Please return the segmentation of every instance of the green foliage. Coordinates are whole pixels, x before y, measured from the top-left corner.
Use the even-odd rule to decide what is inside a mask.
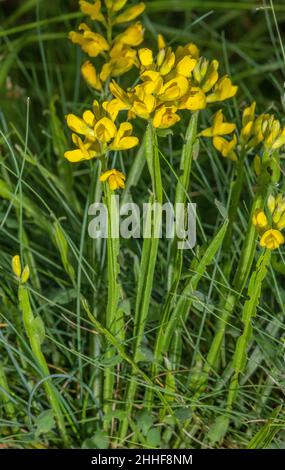
[[[249,229],[250,250],[242,249],[255,192],[251,154],[243,163],[243,178],[238,179],[232,163],[219,157],[210,142],[196,137],[198,132],[208,126],[213,110],[200,113],[189,123],[189,113],[177,125],[175,133],[170,130],[155,132],[138,121],[134,127],[142,145],[126,155],[117,153],[112,161],[128,175],[121,202],[135,201],[140,205],[150,200],[197,202],[197,246],[175,256],[175,244],[166,239],[124,240],[107,245],[104,240],[95,241],[88,237],[88,204],[102,199],[102,189],[98,182],[99,166],[93,162],[73,166],[64,160],[63,153],[69,147],[64,115],[90,107],[90,93],[80,79],[81,53],[67,41],[67,32],[82,20],[76,2],[12,1],[0,3],[0,262],[0,443],[15,448],[45,447],[104,448],[112,447],[189,448],[212,447],[237,448],[284,448],[284,418],[280,398],[284,388],[284,247],[276,251],[267,264],[253,268],[260,253],[254,230]],[[222,105],[226,115],[237,119],[243,106],[255,98],[260,112],[274,111],[282,122],[284,111],[284,50],[278,38],[278,24],[285,22],[285,6],[277,1],[275,6],[276,24],[271,9],[256,9],[256,2],[244,1],[155,0],[149,1],[143,19],[146,29],[146,44],[151,45],[160,31],[170,44],[194,42],[210,57],[219,57],[223,71],[230,74],[240,91],[235,99]],[[30,267],[30,281],[19,287],[11,270],[11,259],[17,253]],[[274,160],[270,163],[274,179],[285,171],[282,158],[280,168]],[[240,189],[240,197],[230,203],[233,187]],[[238,394],[233,387],[233,368],[238,374]],[[244,261],[243,270],[235,271],[241,257]],[[103,320],[108,309],[108,326]],[[285,185],[281,178],[280,189],[284,192]],[[102,387],[103,377],[107,378],[107,386]]]

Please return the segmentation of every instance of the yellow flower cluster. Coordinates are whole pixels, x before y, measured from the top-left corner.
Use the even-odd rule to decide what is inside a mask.
[[[265,151],[269,153],[276,150],[285,145],[285,126],[283,129],[280,123],[273,115],[267,114],[262,114],[255,118],[255,113],[256,103],[254,102],[244,109],[242,116],[242,126],[239,141],[241,150],[249,151],[261,144],[263,145]],[[203,137],[211,137],[213,140],[213,145],[223,156],[237,161],[237,155],[235,150],[238,144],[238,140],[237,135],[232,133],[236,130],[236,125],[232,123],[224,122],[223,110],[219,110],[214,116],[212,126],[202,131],[199,135]],[[260,172],[256,169],[261,167],[261,159],[257,154],[254,162],[257,173]],[[233,134],[229,140],[224,137]]]
[[[250,148],[252,148],[262,144],[265,151],[270,152],[274,151],[285,145],[285,127],[281,127],[280,121],[276,119],[274,115],[268,114],[262,114],[255,118],[255,111],[256,103],[254,102],[243,111],[241,138],[241,144]]]
[[[105,0],[105,7],[103,8],[100,0],[96,0],[91,3],[84,0],[80,0],[79,4],[82,12],[91,18],[91,20],[101,22],[106,31],[106,37],[98,33],[93,31],[89,25],[85,23],[80,23],[78,31],[71,31],[68,36],[73,43],[80,45],[82,49],[89,57],[94,58],[100,55],[105,60],[99,74],[91,61],[87,61],[82,65],[81,70],[83,77],[90,86],[96,90],[101,91],[103,83],[110,77],[117,77],[127,72],[134,66],[139,66],[139,62],[137,56],[137,51],[133,48],[138,46],[142,43],[144,36],[144,28],[140,22],[135,23],[130,25],[127,29],[113,37],[113,30],[114,26],[129,22],[135,19],[144,11],[145,7],[143,3],[124,9],[128,0]]]
[[[71,114],[66,115],[67,126],[73,131],[72,140],[77,149],[65,152],[65,157],[71,162],[78,162],[82,160],[88,160],[105,155],[110,150],[114,151],[131,149],[139,143],[138,138],[132,135],[133,128],[129,122],[124,122],[120,124],[118,129],[111,117],[106,110],[108,106],[108,102],[104,102],[101,106],[95,99],[92,110],[86,110],[81,117]]]
[[[163,37],[159,35],[158,40],[159,51],[155,58],[151,49],[144,48],[138,50],[140,65],[140,83],[134,87],[124,91],[114,80],[110,85],[110,90],[114,98],[109,104],[109,111],[115,118],[120,110],[127,110],[129,119],[137,116],[147,120],[152,119],[155,128],[169,128],[181,119],[177,111],[186,110],[195,111],[203,109],[210,103],[223,101],[234,96],[237,91],[237,86],[233,86],[229,76],[218,77],[218,60],[209,61],[203,57],[199,57],[199,51],[196,45],[190,43],[184,47],[180,46],[174,52],[170,47],[166,47]]]
[[[260,246],[267,248],[271,250],[278,248],[282,244],[284,244],[285,240],[283,235],[281,232],[285,227],[285,198],[280,193],[276,198],[272,195],[270,195],[267,201],[267,206],[269,214],[269,218],[266,214],[262,209],[257,209],[253,216],[253,223],[257,230],[261,236],[260,241]]]

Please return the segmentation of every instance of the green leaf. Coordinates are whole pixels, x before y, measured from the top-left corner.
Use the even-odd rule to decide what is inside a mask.
[[[37,439],[41,434],[45,434],[51,431],[55,426],[55,422],[53,412],[52,410],[46,410],[40,414],[36,419],[35,423],[36,427],[35,436]]]
[[[181,421],[185,421],[191,418],[192,414],[192,412],[190,408],[182,407],[184,408],[179,408],[175,411],[175,415],[178,420]]]
[[[221,442],[223,439],[227,431],[229,423],[229,418],[228,418],[224,416],[219,416],[215,421],[213,425],[210,428],[208,432],[208,437],[210,442],[212,443]]]
[[[146,437],[147,439],[147,444],[151,447],[158,447],[161,441],[161,436],[160,432],[158,428],[153,428],[149,430]]]
[[[99,430],[95,432],[95,433],[92,437],[88,438],[84,441],[82,445],[82,449],[108,449],[109,445],[109,437],[107,433],[103,430]]]

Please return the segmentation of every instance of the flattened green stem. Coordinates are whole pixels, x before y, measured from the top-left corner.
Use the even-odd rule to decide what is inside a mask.
[[[151,227],[151,238],[144,238],[136,300],[134,326],[134,335],[135,341],[133,355],[134,364],[138,362],[140,353],[140,348],[145,330],[149,309],[153,285],[154,275],[159,243],[158,232],[161,222],[161,218],[155,212],[151,211],[148,215]],[[162,204],[163,196],[159,156],[157,144],[157,137],[156,132],[151,122],[149,122],[146,133],[146,159],[151,177],[154,196],[151,198],[151,202]],[[131,413],[137,387],[136,371],[132,367],[131,379],[128,386],[125,399],[126,405],[127,416],[122,422],[120,433],[120,439],[124,439],[128,430],[128,417]]]
[[[30,303],[29,294],[27,286],[20,284],[18,291],[19,304],[23,315],[23,321],[26,333],[28,337],[33,354],[37,361],[44,377],[51,375],[49,369],[41,348],[41,344],[44,336],[44,327],[39,317],[34,317]],[[65,445],[68,445],[69,441],[60,404],[58,400],[57,394],[50,380],[44,381],[44,386],[47,396],[52,408],[57,424]]]
[[[118,262],[118,258],[120,250],[120,243],[118,230],[119,224],[118,225],[119,210],[111,197],[114,194],[109,187],[108,183],[104,183],[104,189],[105,201],[107,206],[108,214],[108,226],[107,249],[107,263],[108,295],[106,315],[106,328],[114,334],[118,334],[118,323],[120,328],[123,328],[122,321],[122,312],[120,312],[120,318],[118,318],[118,305],[120,297],[120,286],[118,279],[120,268]],[[115,377],[114,367],[105,367],[105,377],[103,391],[103,402],[104,400],[103,410],[105,414],[112,410],[112,401]],[[106,352],[106,359],[111,359],[114,354],[113,348]],[[108,428],[108,422],[105,421],[105,427]]]
[[[237,213],[244,180],[244,173],[245,175],[244,169],[246,153],[244,149],[241,152],[239,159],[237,163],[236,174],[236,178],[233,185],[230,201],[229,208],[229,223],[226,236],[225,237],[223,245],[223,252],[227,253],[231,245],[232,241],[233,231],[233,227],[237,217]]]
[[[230,413],[232,409],[239,390],[239,379],[240,375],[245,369],[247,362],[247,351],[250,340],[252,336],[252,320],[256,315],[257,308],[262,290],[262,284],[266,276],[271,254],[270,250],[266,249],[260,256],[256,265],[256,270],[252,273],[249,284],[247,296],[248,298],[244,305],[242,314],[243,332],[237,341],[233,358],[233,365],[234,373],[230,384],[227,401],[227,411]]]
[[[153,363],[152,364],[152,375],[153,379],[158,373],[159,367],[163,354],[167,352],[170,346],[174,331],[186,320],[194,300],[193,294],[198,287],[198,285],[208,266],[212,261],[222,243],[227,229],[228,221],[225,222],[212,240],[198,264],[193,274],[190,278],[183,290],[174,308],[169,316],[169,310],[167,307],[163,313],[156,340]],[[147,389],[145,397],[145,403],[150,411],[152,404],[153,390]]]
[[[256,230],[252,222],[252,217],[257,208],[263,208],[265,203],[270,186],[268,175],[265,169],[265,173],[261,174],[258,179],[257,192],[253,201],[249,217],[246,235],[243,244],[241,254],[233,284],[233,290],[228,293],[226,300],[225,305],[218,323],[218,327],[213,340],[203,369],[203,373],[195,396],[198,397],[203,390],[207,383],[209,374],[212,369],[216,367],[220,353],[227,325],[230,320],[238,299],[244,288],[248,279],[256,250],[256,241],[257,235]],[[267,161],[269,155],[265,153],[262,160]]]
[[[194,146],[197,136],[198,112],[194,112],[191,117],[186,133],[185,140],[182,151],[180,169],[182,173],[177,182],[175,197],[175,204],[180,203],[185,204],[187,200],[190,187],[190,180],[194,150]],[[168,274],[168,292],[179,280],[181,275],[183,250],[178,250],[178,240],[176,236],[170,246],[170,258]]]

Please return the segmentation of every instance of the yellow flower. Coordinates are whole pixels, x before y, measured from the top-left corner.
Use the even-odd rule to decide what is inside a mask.
[[[117,16],[113,22],[114,24],[118,24],[127,22],[131,21],[139,16],[145,9],[145,4],[143,3],[138,3],[140,4],[131,7],[127,9],[121,14]]]
[[[177,77],[170,80],[165,83],[161,88],[157,95],[160,101],[165,102],[170,102],[179,100],[187,93],[188,89],[188,80],[183,76],[177,76]]]
[[[21,263],[19,255],[15,255],[12,259],[12,269],[14,274],[19,278],[20,278],[22,270],[21,265]]]
[[[111,190],[122,189],[125,187],[125,179],[126,179],[125,175],[121,172],[115,169],[114,169],[104,172],[100,177],[100,181],[103,182],[107,181]]]
[[[109,147],[110,150],[125,150],[130,149],[136,146],[139,142],[138,138],[131,135],[133,130],[133,128],[131,124],[127,122],[123,122],[125,123],[121,123],[114,139],[112,143]]]
[[[274,211],[276,206],[276,201],[275,197],[271,194],[270,194],[267,200],[267,206],[269,210],[271,213],[271,215]]]
[[[153,126],[156,128],[168,128],[172,126],[179,121],[180,121],[180,117],[176,113],[177,108],[173,106],[166,106],[164,105],[159,108],[156,111],[153,118]]]
[[[118,11],[124,7],[128,0],[105,0],[106,7],[114,12]]]
[[[100,73],[100,79],[104,82],[111,76],[117,77],[125,73],[131,69],[133,65],[137,65],[137,58],[136,51],[128,46],[127,46],[122,43],[116,43],[110,52],[110,61],[104,64]]]
[[[130,123],[121,123],[118,130],[115,124],[113,117],[110,112],[110,102],[104,102],[101,106],[96,99],[93,103],[93,110],[88,110],[83,113],[82,118],[72,114],[67,115],[66,119],[68,127],[73,131],[72,136],[72,141],[77,148],[73,150],[65,152],[65,157],[71,162],[79,162],[83,160],[89,160],[103,155],[109,150],[124,150],[132,148],[138,144],[138,139],[131,135],[133,129]],[[78,135],[79,134],[84,136],[84,140]]]
[[[235,134],[232,139],[232,140],[229,141],[224,138],[219,136],[213,137],[213,144],[216,149],[221,153],[223,157],[228,158],[229,158],[234,161],[238,160],[237,159],[237,156],[234,150],[237,144],[237,138]]]
[[[198,47],[193,43],[189,43],[184,46],[178,46],[175,52],[176,62],[178,62],[186,56],[190,56],[190,57],[195,59],[197,64],[197,61],[199,58],[200,53]]]
[[[88,25],[82,23],[79,27],[79,33],[72,30],[69,34],[69,39],[74,43],[80,45],[83,51],[87,53],[91,57],[97,57],[101,53],[110,49],[110,47],[107,41],[104,37],[97,33],[92,32]]]
[[[117,130],[115,125],[112,120],[106,117],[101,118],[96,124],[94,128],[94,133],[96,137],[99,141],[103,143],[107,143],[115,137]]]
[[[19,255],[15,255],[12,259],[12,268],[13,272],[21,283],[23,284],[27,282],[29,278],[30,274],[29,266],[27,265],[25,266],[23,270],[22,271],[21,263]]]
[[[199,86],[206,93],[211,90],[218,80],[219,76],[218,71],[219,64],[217,60],[209,61],[205,58],[201,57],[198,62],[193,71],[194,78]]]
[[[83,141],[77,134],[73,133],[72,136],[72,140],[76,147],[79,147],[75,150],[67,151],[63,154],[67,160],[73,163],[79,162],[83,160],[89,160],[96,157],[100,155],[100,148],[96,141],[92,141],[85,139],[84,143]]]
[[[177,73],[185,77],[190,78],[193,70],[194,69],[197,62],[196,59],[190,56],[186,56],[181,59],[181,61],[180,59],[176,65],[176,69]]]
[[[98,76],[95,68],[90,61],[85,61],[81,67],[81,72],[83,77],[88,84],[88,85],[97,90],[100,91],[102,90],[102,84],[99,77]]]
[[[271,250],[275,249],[285,242],[285,240],[281,232],[281,230],[285,228],[285,198],[279,193],[276,198],[271,194],[268,198],[267,203],[267,207],[270,213],[270,222],[265,212],[261,209],[257,209],[254,214],[252,221],[257,230],[261,235],[260,246],[265,247]]]
[[[214,87],[214,88],[213,92],[209,95],[207,97],[207,103],[211,103],[219,101],[223,101],[232,97],[236,94],[238,88],[237,86],[233,86],[231,81],[229,77],[225,76],[218,80],[218,81]]]
[[[254,101],[252,104],[244,109],[242,119],[242,127],[240,139],[241,140],[241,144],[244,145],[249,141],[252,136],[255,114],[256,103]],[[251,146],[250,143],[249,146]]]
[[[213,123],[212,127],[210,127],[204,130],[200,133],[201,136],[208,137],[212,137],[225,135],[230,134],[235,130],[236,126],[234,123],[232,123],[224,122],[223,110],[219,110],[215,115],[213,119]]]
[[[166,45],[164,38],[161,34],[158,34],[157,39],[158,49],[161,50],[159,49],[163,49],[167,46]]]
[[[268,218],[262,209],[257,209],[254,213],[252,221],[255,227],[259,230],[266,230],[269,226]]]
[[[151,50],[147,48],[141,48],[143,49],[139,49],[138,54],[141,63],[144,67],[148,67],[152,65],[153,63],[153,54]]]
[[[189,91],[182,99],[179,103],[178,108],[181,109],[187,109],[193,111],[201,110],[202,109],[206,108],[206,96],[204,92],[198,87],[191,87]]]
[[[139,22],[129,26],[125,31],[117,36],[116,36],[115,40],[115,44],[121,43],[122,44],[134,47],[140,45],[143,40],[144,36],[144,29],[141,23]]]
[[[171,72],[175,65],[176,58],[174,52],[170,49],[172,48],[168,48],[160,51],[160,56],[158,56],[159,61],[158,66],[159,64],[159,71],[162,76],[166,76],[167,75]]]
[[[80,0],[79,3],[81,11],[85,14],[89,16],[93,20],[95,20],[103,22],[105,21],[103,16],[101,12],[101,1],[99,0],[94,0],[93,4],[83,0]]]
[[[273,250],[277,248],[282,244],[284,244],[285,240],[284,237],[280,231],[275,229],[268,229],[262,236],[260,240],[260,246],[266,248],[270,250]]]

